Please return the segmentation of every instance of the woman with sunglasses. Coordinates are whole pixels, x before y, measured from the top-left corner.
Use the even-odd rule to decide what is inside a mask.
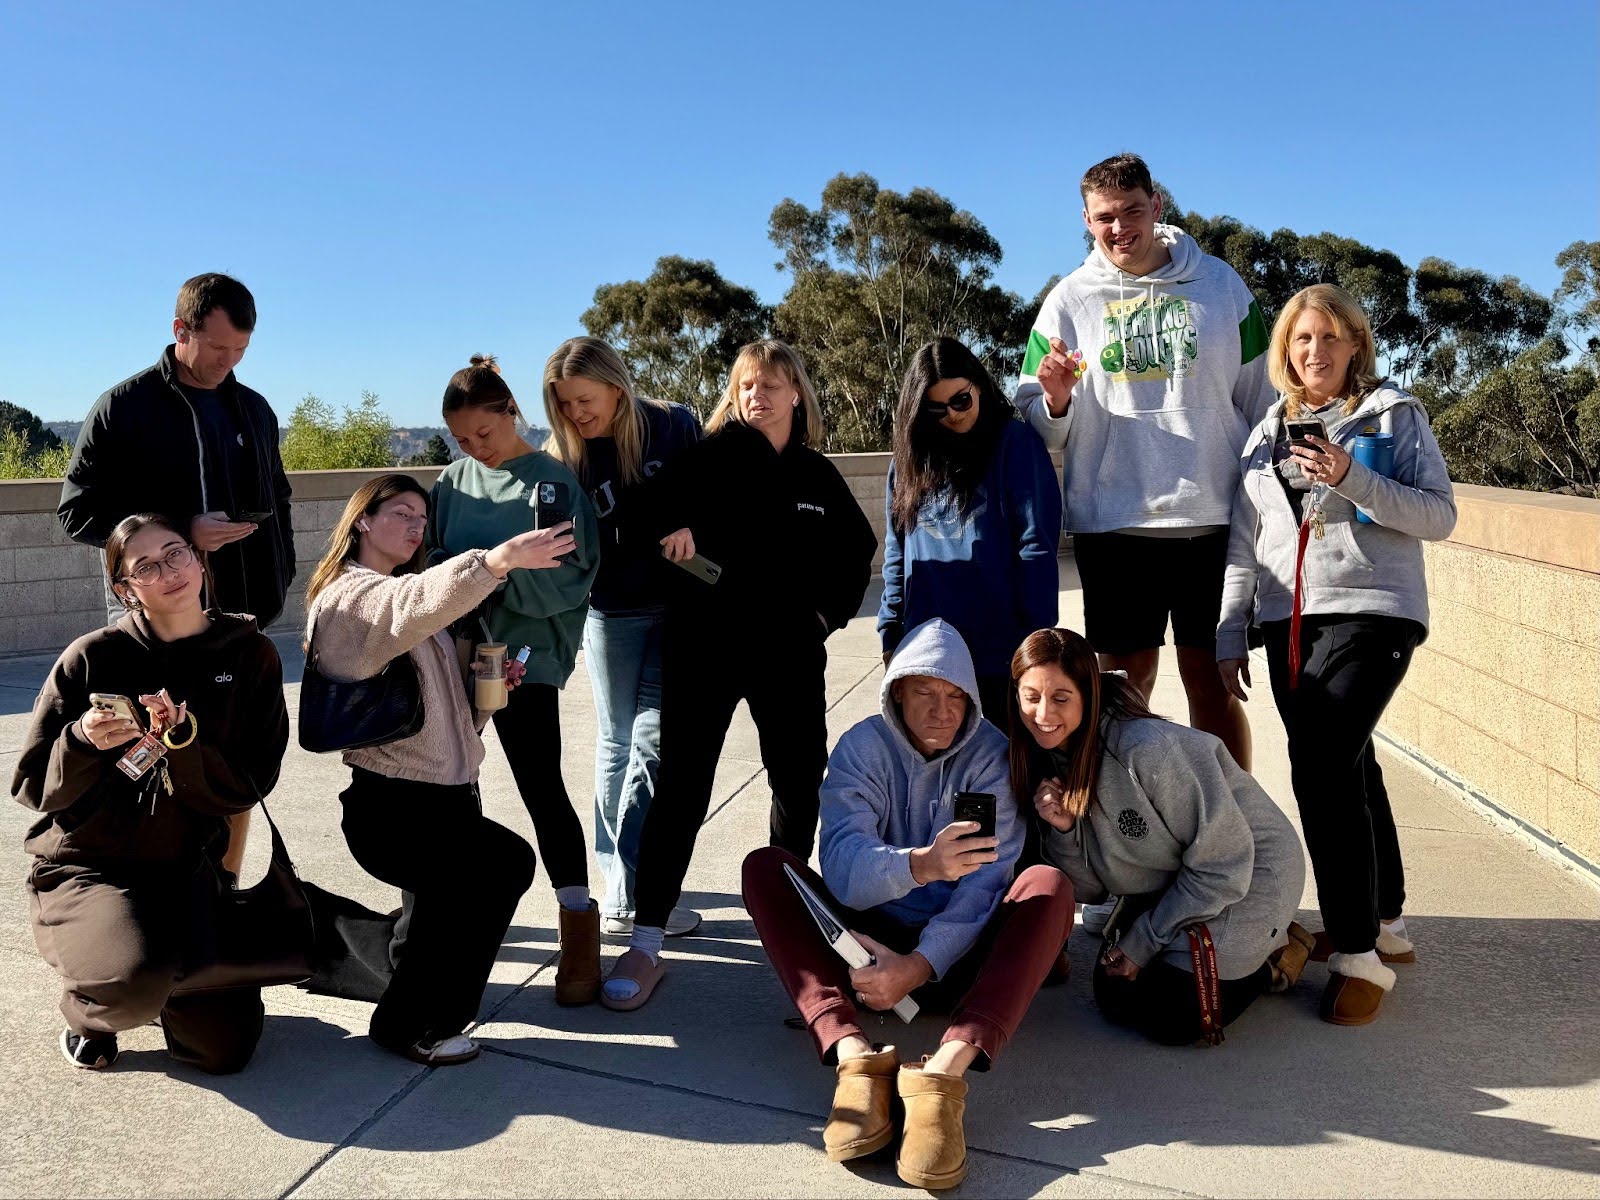
[[[1009,712],[1010,662],[1015,648],[1031,630],[1055,625],[1058,608],[1057,552],[1062,514],[1059,483],[1042,440],[1027,424],[1018,420],[981,361],[961,342],[944,336],[922,347],[913,358],[900,394],[888,480],[883,589],[877,623],[886,665],[907,630],[937,616],[955,627],[972,651],[984,714],[1003,729]]]
[[[118,1034],[159,1020],[170,1057],[213,1074],[237,1072],[249,1061],[262,1031],[263,1009],[258,986],[174,996],[205,900],[216,901],[216,873],[228,844],[228,817],[248,810],[273,789],[289,735],[279,655],[251,617],[201,608],[202,558],[188,540],[188,523],[141,513],[122,520],[109,534],[104,557],[112,591],[127,611],[115,624],[80,637],[61,654],[39,696],[13,779],[13,797],[39,814],[23,844],[34,860],[27,882],[34,935],[41,955],[63,979],[61,1052],[74,1067],[104,1070],[118,1057]]]

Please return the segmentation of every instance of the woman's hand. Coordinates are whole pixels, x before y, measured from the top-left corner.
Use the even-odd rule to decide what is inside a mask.
[[[660,540],[664,556],[671,562],[681,562],[694,557],[696,553],[694,538],[689,528],[685,527],[670,534]]]
[[[516,688],[523,680],[527,672],[526,666],[515,659],[510,659],[505,666],[505,680],[508,691]]]
[[[1060,832],[1069,832],[1075,824],[1075,818],[1065,807],[1065,789],[1063,781],[1052,776],[1042,781],[1036,790],[1034,801],[1037,814],[1051,827]]]
[[[1226,691],[1232,696],[1242,702],[1248,702],[1249,697],[1245,689],[1253,686],[1250,671],[1248,658],[1220,659],[1217,664],[1220,676]]]
[[[142,694],[138,696],[139,703],[147,708],[150,714],[151,731],[158,734],[174,729],[183,724],[187,717],[187,709],[186,702],[181,705],[174,703],[164,688],[154,694]]]
[[[1307,439],[1314,448],[1298,446],[1291,447],[1291,454],[1298,462],[1307,478],[1316,483],[1338,486],[1348,473],[1351,457],[1343,446],[1314,435],[1308,435]]]
[[[1048,398],[1048,406],[1052,416],[1059,417],[1064,414],[1070,403],[1072,390],[1084,372],[1083,357],[1081,350],[1069,350],[1059,338],[1050,338],[1049,342],[1050,352],[1041,362],[1036,375]]]
[[[78,726],[81,736],[98,750],[105,751],[114,749],[133,741],[142,735],[138,723],[106,710],[91,708],[79,718]]]
[[[874,956],[874,964],[850,970],[850,977],[857,1001],[876,1011],[886,1011],[933,977],[932,967],[920,953],[900,954],[859,932],[852,932],[858,942]]]
[[[570,522],[564,522],[550,528],[530,531],[511,538],[490,550],[485,555],[485,564],[494,575],[503,577],[512,569],[546,569],[560,566],[559,558],[575,550],[577,546]]]
[[[1108,946],[1102,954],[1100,961],[1108,976],[1132,980],[1136,979],[1140,971],[1140,966],[1125,955],[1117,946]]]
[[[997,860],[998,839],[977,837],[980,826],[976,821],[958,821],[949,824],[939,831],[932,844],[911,852],[911,874],[919,885],[934,881],[954,882]]]

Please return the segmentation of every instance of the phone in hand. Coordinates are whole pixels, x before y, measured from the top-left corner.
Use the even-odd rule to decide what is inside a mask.
[[[958,822],[976,822],[979,826],[978,831],[964,837],[996,838],[996,797],[993,793],[959,792],[953,797],[954,819]]]
[[[1329,439],[1325,423],[1318,417],[1303,418],[1286,421],[1290,446],[1308,449],[1317,449],[1312,443],[1307,440],[1308,436],[1315,436],[1325,441]]]
[[[263,510],[259,511],[241,511],[232,518],[237,522],[246,522],[260,524],[274,517],[274,512],[270,510]]]
[[[534,520],[534,529],[547,529],[572,520],[571,507],[566,484],[560,480],[541,481],[533,485],[529,501]],[[571,562],[576,556],[576,550],[560,557],[559,562]]]
[[[91,707],[98,711],[111,713],[125,720],[133,722],[136,727],[142,727],[136,711],[130,699],[122,695],[95,692],[90,695],[89,699]]]
[[[723,570],[719,565],[701,555],[697,554],[687,559],[681,560],[670,560],[677,566],[709,585],[717,583]]]

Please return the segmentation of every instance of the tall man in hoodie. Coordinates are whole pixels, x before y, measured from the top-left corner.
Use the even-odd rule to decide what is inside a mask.
[[[1266,374],[1267,329],[1257,304],[1236,272],[1175,226],[1160,223],[1163,208],[1146,164],[1135,155],[1121,154],[1091,167],[1081,182],[1083,218],[1095,243],[1083,264],[1050,290],[1031,332],[1015,402],[1052,450],[1064,450],[1065,526],[1071,531],[1084,595],[1086,633],[1106,669],[1122,669],[1147,698],[1153,688],[1169,616],[1193,726],[1218,736],[1243,768],[1250,767],[1250,732],[1242,706],[1222,687],[1214,662],[1230,514],[1244,440],[1276,397]]]
[[[837,1064],[836,1099],[822,1138],[829,1159],[840,1162],[873,1153],[893,1140],[891,1093],[897,1087],[905,1108],[905,1127],[896,1165],[902,1180],[935,1190],[957,1186],[968,1171],[962,1120],[967,1090],[965,1070],[986,1070],[1012,1035],[1067,939],[1075,905],[1070,881],[1054,867],[1033,866],[1011,881],[1025,830],[1010,783],[1007,738],[983,718],[973,660],[958,631],[935,618],[906,634],[889,665],[881,690],[882,711],[843,734],[830,758],[821,796],[820,876],[789,851],[771,846],[750,853],[743,866],[744,900],[779,979],[805,1020],[823,1064]],[[857,1005],[885,1011],[909,994],[927,1008],[953,1013],[938,1050],[923,1062],[900,1065],[894,1046],[874,1046],[865,1036]],[[874,964],[852,971],[825,942],[783,867],[804,878],[874,957]],[[964,792],[989,793],[996,803],[995,837],[977,837],[978,824],[954,819],[954,798]]]

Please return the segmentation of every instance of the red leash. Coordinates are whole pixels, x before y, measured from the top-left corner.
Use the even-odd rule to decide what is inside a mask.
[[[1195,977],[1203,1038],[1208,1045],[1219,1045],[1224,1039],[1219,976],[1214,942],[1207,925],[1202,923],[1189,927],[1186,931],[1189,938]]]

